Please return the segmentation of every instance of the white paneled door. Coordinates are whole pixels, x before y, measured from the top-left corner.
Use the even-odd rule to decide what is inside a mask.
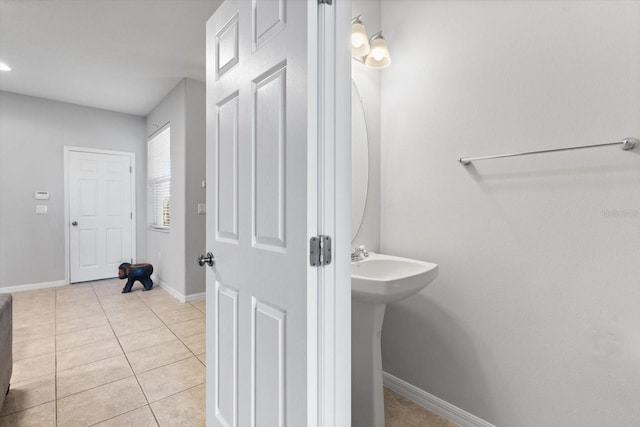
[[[133,222],[131,157],[127,155],[120,155],[78,151],[69,151],[67,162],[68,171],[69,247],[70,282],[73,283],[108,278],[117,276],[117,268],[123,262],[132,262],[133,255],[132,242]]]
[[[315,1],[293,0],[225,0],[207,23],[207,200],[209,207],[207,221],[207,247],[215,256],[215,264],[207,269],[207,426],[293,427],[318,425],[320,376],[318,310],[318,285],[321,281],[321,271],[309,263],[309,238],[318,233],[319,213],[317,56],[318,10],[324,6]]]

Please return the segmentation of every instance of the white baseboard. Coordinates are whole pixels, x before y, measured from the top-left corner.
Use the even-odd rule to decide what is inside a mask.
[[[386,372],[383,372],[383,382],[385,386],[406,398],[431,411],[463,427],[497,427],[492,424],[473,415],[457,407]]]
[[[158,279],[154,279],[154,282],[158,284],[157,285],[163,289],[173,297],[179,301],[184,303],[185,302],[185,296],[181,293],[173,288],[162,281]]]
[[[200,293],[193,294],[187,295],[185,297],[185,302],[190,302],[194,301],[201,300],[205,299],[206,295],[206,292],[202,292]]]
[[[175,289],[159,279],[158,277],[152,276],[153,282],[166,291],[173,297],[179,301],[183,303],[199,300],[205,298],[206,294],[205,292],[195,294],[185,295]]]
[[[68,282],[64,280],[57,280],[59,281],[44,282],[32,284],[28,284],[20,285],[5,287],[0,287],[0,293],[10,293],[36,290],[57,287],[64,286],[68,285]]]

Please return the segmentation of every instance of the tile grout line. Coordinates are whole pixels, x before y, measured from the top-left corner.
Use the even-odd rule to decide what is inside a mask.
[[[105,419],[93,424],[91,424],[87,427],[92,427],[100,424],[114,419],[120,416],[125,415],[138,410],[145,407],[149,407],[150,410],[150,404],[146,404],[141,406],[140,407],[129,410],[121,414]],[[159,425],[156,419],[156,423],[159,427]],[[155,415],[154,418],[155,420]]]
[[[90,388],[73,393],[63,397],[63,399],[72,396],[110,384],[127,379],[128,378],[135,377],[135,373],[131,367],[131,366],[124,350],[120,344],[118,337],[112,327],[109,318],[104,310],[100,297],[93,286],[91,286],[92,289],[97,298],[98,302],[103,313],[107,319],[107,325],[111,330],[122,351],[122,355],[113,356],[80,365],[67,369],[74,369],[83,366],[89,365],[92,363],[100,362],[105,360],[112,359],[118,357],[123,356],[129,365],[131,369],[131,376],[112,381],[107,382]],[[138,381],[138,386],[139,386],[143,396],[145,396],[146,404],[114,416],[98,421],[97,423],[91,424],[93,426],[104,422],[120,416],[137,410],[146,406],[149,406],[149,409],[151,409],[149,402],[145,395]],[[97,329],[106,325],[101,326],[96,326]],[[94,329],[94,328],[81,329],[83,330]],[[71,348],[80,347],[80,346],[69,347]],[[95,342],[101,342],[100,340]],[[85,343],[80,345],[86,345]],[[56,378],[57,376],[57,370],[56,372]],[[56,399],[57,397],[57,391],[56,393]],[[56,400],[56,406],[57,404],[57,398]],[[156,425],[158,423],[156,419]],[[88,344],[93,344],[92,342]]]
[[[107,315],[102,304],[102,302],[92,286],[92,288],[98,299],[101,308],[113,333],[120,348],[127,362],[136,381],[145,400],[151,411],[155,421],[158,426],[160,425],[155,414],[151,408],[149,400],[129,360],[115,331],[113,328],[111,321]],[[124,414],[119,414],[109,419],[114,418]],[[140,297],[136,295],[137,299],[141,299]],[[107,421],[108,420],[103,420],[99,422]]]
[[[90,425],[89,427],[92,427],[102,423],[113,419],[118,417],[135,411],[148,406],[151,412],[159,427],[160,425],[157,420],[154,412],[152,406],[154,404],[182,393],[189,391],[206,384],[205,382],[199,384],[192,386],[186,389],[169,395],[157,400],[133,409],[129,410],[125,412],[98,422]]]
[[[180,362],[182,362],[189,359],[193,357],[194,356],[190,355],[179,360],[175,360],[166,364],[151,368],[143,371],[137,372],[134,371],[134,375],[141,375],[151,371],[171,365]],[[167,343],[162,343],[165,344]],[[161,345],[163,344],[158,344]]]
[[[46,404],[53,403],[56,401],[55,397],[54,395],[54,399],[29,406],[23,408],[12,412],[5,413],[4,415],[0,416],[0,420],[9,416],[24,412],[28,410],[33,409]],[[32,378],[32,380],[35,379],[44,378],[49,376],[48,374]],[[12,385],[16,385],[13,382]],[[19,384],[21,383],[16,383]]]
[[[97,340],[99,341],[95,341],[76,345],[73,345],[64,349],[61,349],[60,352],[64,352],[81,346],[95,343],[100,342],[105,340]],[[62,334],[63,335],[65,335],[71,333],[81,332],[88,331],[92,329],[105,328],[103,327],[108,326],[111,330],[110,325],[102,325],[100,326],[92,327]],[[56,334],[56,344],[57,342],[57,336]],[[56,345],[56,352],[57,350],[57,343]]]
[[[116,379],[118,380],[109,381],[99,385],[76,392],[72,393],[68,395],[64,396],[56,400],[63,400],[76,395],[89,391],[94,390],[100,387],[107,385],[133,377],[135,375],[131,375],[124,378]]]
[[[152,311],[169,331],[181,342],[198,361],[206,367],[202,362],[186,343],[179,337],[178,337],[168,324],[163,321],[149,305],[145,301],[140,298],[145,305]],[[185,323],[196,319],[191,319],[184,322],[177,322],[180,323]],[[195,335],[191,335],[188,337],[184,337],[187,338],[197,335],[198,334],[193,334]],[[186,305],[192,305],[189,303],[183,303]],[[206,331],[205,333],[205,341],[206,339]],[[168,365],[163,365],[166,366]]]
[[[172,341],[164,341],[166,342],[161,342],[154,344],[150,345],[146,345],[143,347],[137,348],[130,352],[135,352],[147,349],[158,345],[167,344],[171,342]],[[141,331],[132,333],[132,334],[123,335],[122,337],[128,337],[128,336],[142,332],[146,332],[153,331],[157,329],[166,328],[164,325],[157,328]]]
[[[55,297],[55,292],[54,294],[54,310],[53,314],[54,320],[54,333],[53,337],[54,339],[54,396],[53,400],[48,401],[40,403],[36,405],[24,407],[22,409],[7,413],[1,416],[0,420],[26,411],[50,403],[55,403],[56,399],[55,392]],[[13,383],[15,389],[15,384],[19,384],[24,381],[32,381],[36,379],[41,378],[47,377],[50,375],[48,374],[38,376],[29,378],[28,379]],[[26,360],[37,357],[41,357],[49,354],[48,352],[43,354],[39,355],[21,359],[19,360]],[[45,337],[36,339],[37,340],[45,339],[51,337]],[[26,340],[25,343],[29,342],[31,340]],[[0,407],[0,411],[3,409]],[[15,294],[11,294],[12,296]],[[13,331],[13,324],[12,329]]]
[[[118,356],[106,356],[108,357],[98,356],[102,358],[100,358],[89,362],[63,369],[59,370],[58,372],[56,368],[56,373],[85,366],[94,363],[110,359],[111,358],[116,357]],[[104,343],[105,342],[110,341],[110,338],[102,340],[101,340],[89,343],[74,347],[75,348],[80,347],[84,345],[88,345]],[[117,337],[116,340],[117,342]],[[60,351],[63,352],[65,351]],[[56,358],[57,360],[57,355]]]
[[[162,320],[152,308],[148,305],[146,301],[139,297],[139,298],[143,303],[148,308],[153,312],[167,329],[181,342],[196,359],[197,360],[205,367],[205,380],[204,384],[206,384],[206,365],[204,365],[200,359],[194,354],[190,347],[185,344],[166,323]],[[149,404],[150,409],[153,415],[157,422],[157,418],[152,406]],[[187,390],[183,390],[166,397],[164,398],[166,398],[170,397],[176,394],[183,392]],[[204,383],[202,383],[195,386],[193,386],[196,387],[202,384]],[[191,305],[190,303],[185,303],[183,304],[187,304]],[[170,362],[169,364],[163,366],[167,366],[171,364]],[[205,340],[206,338],[206,332],[205,334]],[[192,388],[194,387],[189,388],[188,390]],[[159,401],[163,399],[158,400]],[[186,360],[188,359],[183,359]],[[137,379],[137,374],[136,377]],[[155,403],[158,401],[154,402]]]
[[[156,415],[151,407],[152,404],[185,392],[206,384],[206,381],[176,392],[150,403],[138,379],[139,374],[181,362],[190,358],[194,357],[204,366],[204,362],[199,359],[197,354],[186,344],[185,340],[198,334],[189,335],[181,339],[147,302],[146,300],[137,295],[136,296],[141,303],[148,308],[153,315],[164,325],[157,328],[166,327],[172,335],[182,344],[186,347],[190,356],[179,360],[170,362],[147,371],[136,373],[131,365],[129,359],[120,342],[120,337],[116,334],[111,321],[103,305],[102,297],[109,296],[108,294],[103,295],[99,295],[94,285],[90,285],[91,295],[96,297],[102,315],[106,316],[107,324],[78,330],[65,332],[59,335],[64,335],[108,326],[115,337],[122,352],[122,354],[93,361],[66,369],[73,369],[94,363],[118,357],[124,356],[141,390],[147,404],[139,407],[100,421],[97,424],[139,409],[147,405],[154,416],[155,423],[159,425]],[[57,355],[59,348],[57,326],[58,314],[60,314],[58,305],[59,297],[57,290],[52,292],[54,310],[53,311],[54,367],[54,399],[50,401],[16,411],[6,416],[10,416],[46,404],[53,403],[55,412],[54,417],[55,424],[58,425],[58,406],[59,394],[57,378],[59,373],[57,369],[59,362]],[[127,377],[112,381],[84,390],[64,396],[65,398],[109,384],[126,379],[131,377]],[[206,316],[206,313],[194,306],[192,302],[185,302],[183,307],[175,310],[176,311],[189,307],[194,309]],[[66,351],[84,345],[92,344],[92,342],[68,347],[60,351]],[[179,322],[172,324],[174,325],[188,322],[196,319],[191,319]],[[92,316],[90,315],[77,318],[80,319]],[[65,297],[63,302],[68,302],[69,299]],[[127,336],[137,332],[133,332],[122,336]],[[136,350],[140,350],[153,346],[149,346]],[[38,357],[43,355],[31,356]]]
[[[169,398],[185,392],[189,391],[206,384],[206,380],[205,382],[192,386],[186,389],[169,395],[155,401],[149,403],[150,408],[152,404],[155,404]],[[153,408],[151,408],[151,409],[153,413]],[[206,402],[206,397],[205,400]]]

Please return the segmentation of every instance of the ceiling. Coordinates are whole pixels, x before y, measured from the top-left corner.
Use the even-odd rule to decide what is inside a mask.
[[[205,23],[223,0],[0,0],[0,60],[11,67],[13,71],[0,73],[0,90],[142,116],[148,115],[180,80],[186,77],[205,81]]]

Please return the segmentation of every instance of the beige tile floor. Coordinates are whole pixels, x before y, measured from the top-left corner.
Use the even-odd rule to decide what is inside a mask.
[[[120,294],[124,282],[116,279],[81,284],[52,289],[15,293],[13,309],[14,334],[13,345],[14,363],[11,390],[0,412],[0,427],[17,426],[137,426],[205,426],[205,302],[180,303],[159,287],[144,293],[138,285],[130,294]],[[387,427],[452,427],[456,425],[385,388],[385,419]]]
[[[13,310],[14,336],[13,352],[14,362],[11,389],[0,412],[0,427],[13,426],[205,426],[205,301],[181,304],[159,287],[144,293],[138,285],[130,294],[120,294],[124,282],[115,279],[42,290],[15,293]]]

